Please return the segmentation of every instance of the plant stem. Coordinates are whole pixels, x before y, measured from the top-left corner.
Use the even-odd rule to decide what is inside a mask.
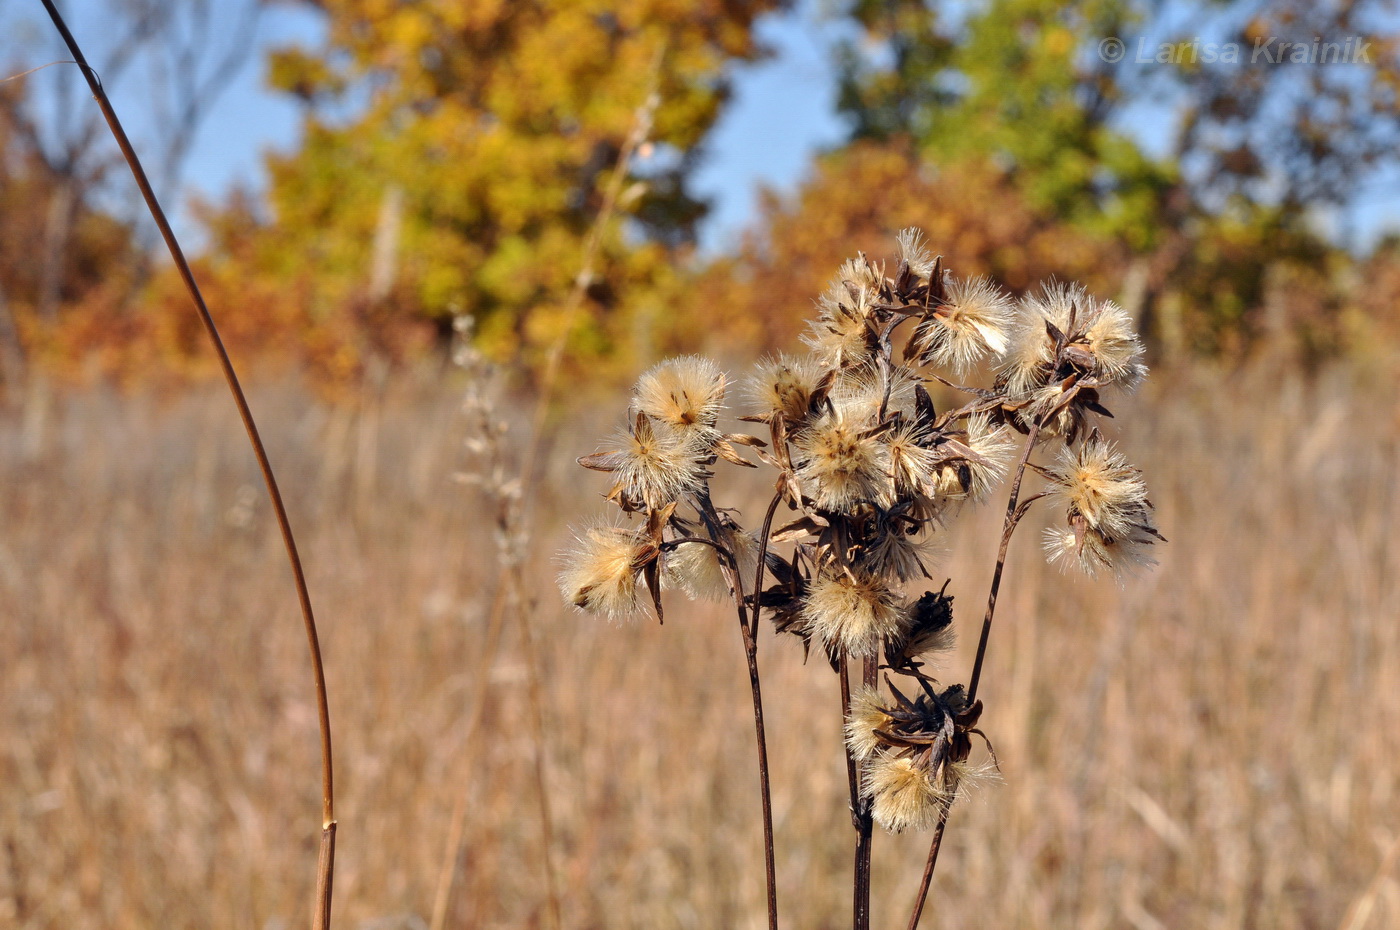
[[[753,634],[756,638],[760,617],[760,602],[772,522],[776,510],[782,498],[782,494],[780,490],[774,494],[767,509],[759,542],[759,549],[752,600],[750,627]]]
[[[767,895],[768,923],[770,930],[778,929],[774,839],[769,768],[759,672],[757,662],[755,637],[740,606],[739,619],[747,659],[754,711],[763,817]]]
[[[969,684],[967,700],[969,706],[975,701],[989,639],[1010,540],[1019,521],[1018,507],[1021,484],[1038,435],[1040,422],[1033,422],[1029,430],[1025,446],[1013,479],[995,568],[977,651]]]
[[[951,806],[944,808],[935,829],[920,887],[907,929],[914,930],[918,927],[924,905],[930,886]]]
[[[839,674],[841,690],[843,747],[846,758],[852,821],[856,833],[853,878],[852,930],[870,930],[870,865],[873,823],[867,801],[861,796],[858,766],[844,738],[851,711],[851,693],[848,655],[843,647],[839,660]],[[863,683],[869,672],[873,660],[867,658],[862,677]]]
[[[770,778],[760,678],[757,661],[756,624],[758,610],[756,597],[753,626],[745,609],[742,579],[732,553],[722,543],[718,515],[707,493],[700,493],[695,500],[696,508],[717,551],[722,569],[732,590],[748,668],[756,735],[764,837],[768,924],[769,930],[777,930],[778,922],[775,857]],[[768,525],[766,522],[755,579],[761,579],[764,554],[766,550]],[[770,520],[777,501],[777,497],[769,510]]]
[[[334,801],[331,735],[325,676],[313,610],[295,539],[271,464],[239,381],[210,312],[180,246],[129,139],[99,80],[52,0],[41,0],[83,75],[132,174],[189,293],[214,350],[256,458],[277,520],[292,571],[308,643],[317,697],[321,747],[323,828],[318,863],[313,928],[323,930],[330,926],[336,828]]]
[[[873,846],[873,820],[870,800],[860,796],[858,810],[856,863],[857,885],[860,903],[856,912],[857,916],[856,925],[857,930],[868,930],[871,920],[870,908]],[[869,689],[878,686],[878,659],[874,656],[866,656],[863,665],[863,685]]]
[[[968,690],[967,702],[970,707],[975,700],[983,666],[1010,540],[1024,512],[1020,505],[1020,491],[1025,472],[1034,449],[1040,426],[1038,421],[1032,423],[1013,480],[999,545],[997,560],[989,593],[988,602]],[[909,925],[910,930],[917,926],[930,886],[950,808],[946,808],[942,814],[934,832],[924,874]]]

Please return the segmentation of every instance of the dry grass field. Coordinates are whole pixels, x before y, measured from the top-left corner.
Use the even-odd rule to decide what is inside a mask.
[[[1004,779],[954,810],[924,927],[1382,930],[1400,925],[1400,426],[1393,412],[1395,385],[1335,372],[1305,381],[1264,365],[1249,376],[1159,375],[1108,426],[1145,469],[1166,537],[1157,570],[1123,587],[1063,576],[1042,561],[1034,518],[1014,542],[982,695]],[[604,412],[578,415],[556,439],[535,505],[540,527],[526,573],[531,600],[507,624],[493,653],[488,619],[498,574],[490,515],[452,475],[463,466],[460,381],[424,376],[357,410],[323,405],[293,386],[264,385],[251,391],[297,527],[322,626],[338,764],[337,925],[368,930],[428,927],[447,864],[446,927],[550,927],[548,849],[564,928],[749,928],[763,924],[763,877],[751,716],[739,634],[728,610],[675,603],[665,622],[616,627],[563,609],[552,582],[566,523],[600,512],[601,482],[571,464],[614,424]],[[0,422],[0,928],[290,928],[308,921],[320,811],[314,695],[288,569],[232,406],[213,387],[163,402],[90,390],[60,397],[37,449],[12,415]],[[781,915],[792,930],[848,926],[850,831],[833,675],[767,633],[759,644],[769,710]],[[964,639],[948,677],[966,676],[1001,517],[995,505],[963,520],[938,571],[951,575]],[[876,836],[875,925],[904,927],[928,838]]]

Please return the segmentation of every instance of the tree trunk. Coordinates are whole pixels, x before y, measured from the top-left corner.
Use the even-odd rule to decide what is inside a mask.
[[[41,272],[38,306],[40,320],[51,326],[57,322],[67,255],[72,238],[78,201],[76,180],[69,171],[59,175],[50,201],[40,262]]]
[[[10,311],[3,288],[3,282],[0,282],[0,383],[8,395],[14,396],[18,386],[24,382],[26,361],[23,346],[13,316]]]

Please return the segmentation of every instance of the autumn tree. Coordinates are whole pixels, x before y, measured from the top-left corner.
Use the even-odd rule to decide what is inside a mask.
[[[298,151],[270,159],[269,213],[242,251],[246,258],[217,272],[240,287],[251,277],[274,282],[303,305],[308,320],[423,320],[445,328],[455,314],[471,315],[484,346],[534,362],[563,326],[574,322],[580,356],[612,354],[635,341],[663,311],[647,296],[674,275],[678,250],[690,242],[704,207],[687,193],[685,182],[727,94],[726,66],[761,53],[750,30],[755,18],[783,0],[511,0],[436,0],[407,4],[360,0],[304,0],[323,13],[329,34],[323,48],[280,48],[268,63],[271,83],[305,103],[304,139]],[[640,129],[644,139],[620,180],[621,159]]]

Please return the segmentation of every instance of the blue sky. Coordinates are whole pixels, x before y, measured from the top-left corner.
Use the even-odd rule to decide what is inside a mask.
[[[701,230],[702,245],[711,253],[736,243],[739,231],[752,220],[760,186],[791,192],[799,185],[813,154],[842,140],[844,127],[834,111],[836,90],[829,49],[848,33],[818,13],[822,0],[801,0],[793,12],[765,17],[758,27],[760,37],[776,51],[772,59],[734,69],[734,99],[706,142],[706,156],[693,181],[693,192],[710,199],[712,211]],[[298,140],[298,105],[265,89],[261,59],[255,54],[236,76],[205,121],[185,167],[184,192],[218,200],[237,184],[258,188],[263,181],[262,154],[269,150],[291,150]],[[1379,176],[1359,193],[1351,208],[1318,219],[1343,241],[1364,247],[1383,230],[1396,228],[1400,205],[1400,169]],[[267,7],[258,41],[261,48],[299,40],[314,45],[320,36],[319,17],[295,7],[273,3]],[[21,0],[0,0],[0,25],[19,48],[54,41],[48,22],[31,19],[35,6]],[[81,40],[101,44],[103,0],[69,0],[70,24]],[[108,88],[120,112],[139,138],[145,104],[131,81]],[[1144,109],[1125,128],[1151,146],[1169,115]],[[194,225],[182,218],[176,221],[185,237],[198,245]],[[50,60],[67,57],[55,46]],[[29,16],[28,26],[15,26]]]
[[[702,245],[711,252],[736,241],[738,233],[752,217],[761,184],[788,192],[797,186],[814,152],[842,141],[844,128],[835,113],[835,89],[828,48],[842,36],[840,27],[814,14],[814,3],[803,3],[794,12],[765,18],[758,27],[761,39],[775,50],[772,59],[734,69],[734,104],[726,110],[706,145],[706,157],[693,179],[693,192],[710,200],[713,208],[701,231]],[[298,139],[299,111],[295,103],[264,88],[262,63],[255,56],[234,79],[205,122],[185,167],[185,189],[206,198],[220,198],[237,184],[258,187],[263,181],[262,154],[270,149],[291,150]],[[266,11],[259,40],[264,47],[297,41],[315,45],[321,34],[317,16],[283,5],[270,5]],[[71,3],[70,24],[82,42],[85,32],[100,27],[93,14],[101,7],[93,0]],[[141,100],[125,95],[121,84],[109,89],[119,112],[138,136],[141,129]],[[189,222],[180,221],[182,236],[198,238]],[[0,12],[15,1],[0,0]]]

